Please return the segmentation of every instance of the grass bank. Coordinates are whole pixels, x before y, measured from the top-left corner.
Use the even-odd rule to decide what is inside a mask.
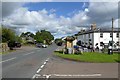
[[[114,53],[116,54],[110,55],[104,53],[90,52],[85,52],[81,55],[69,54],[64,54],[57,52],[55,52],[54,55],[59,56],[59,57],[72,60],[84,62],[89,62],[102,63],[111,63],[120,62],[120,59],[117,57],[120,56],[120,54]]]

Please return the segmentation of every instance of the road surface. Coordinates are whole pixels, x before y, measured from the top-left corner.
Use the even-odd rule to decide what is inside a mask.
[[[2,57],[2,61],[0,63],[2,63],[2,77],[5,78],[32,78],[32,77],[35,73],[36,71],[39,67],[40,66],[44,63],[45,60],[51,57],[51,53],[53,53],[53,51],[58,47],[55,44],[51,45],[47,48],[42,48],[28,47],[30,48],[24,47],[20,49],[15,52],[8,54],[3,55]]]
[[[2,56],[3,60],[0,63],[2,63],[2,77],[5,78],[30,78],[34,79],[39,78],[44,78],[48,80],[49,79],[53,79],[58,80],[55,78],[99,78],[99,79],[96,80],[102,80],[101,78],[110,78],[110,79],[111,80],[115,80],[111,78],[116,78],[118,77],[118,63],[87,63],[71,61],[63,59],[53,55],[53,51],[59,47],[54,44],[47,48],[43,48],[27,47],[29,48],[24,47],[20,49],[15,52],[8,54],[6,54]],[[92,79],[94,80],[96,79]]]
[[[47,77],[52,78],[118,78],[118,63],[87,63],[79,62],[68,60],[63,59],[55,56],[53,56],[52,58],[51,56],[51,60],[50,58],[48,62],[45,66],[44,69],[42,69],[38,74],[40,75],[36,75],[36,77],[41,78]]]

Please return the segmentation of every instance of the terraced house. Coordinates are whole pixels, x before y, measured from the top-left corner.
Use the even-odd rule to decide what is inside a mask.
[[[113,45],[114,43],[113,47],[116,48],[120,47],[120,30],[119,32],[120,29],[119,28],[115,28],[113,29],[109,27],[110,28],[98,28],[97,29],[96,24],[92,24],[90,29],[82,30],[79,32],[78,32],[77,36],[77,40],[82,42],[81,43],[81,44],[87,46],[87,47],[90,46],[96,48],[94,47],[98,46],[100,50],[101,49],[104,47],[108,47],[110,42],[114,41],[112,42],[114,42]]]

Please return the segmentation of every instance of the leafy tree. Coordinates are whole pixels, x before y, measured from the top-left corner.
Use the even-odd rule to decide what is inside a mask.
[[[34,34],[30,32],[25,32],[27,33],[23,33],[19,36],[22,37],[30,37],[34,38]]]
[[[21,37],[17,36],[15,36],[15,41],[19,42],[23,42],[22,41]]]
[[[2,27],[2,42],[14,41],[16,36],[15,37],[15,32],[13,30],[6,28]]]
[[[14,50],[13,49],[15,46],[15,42],[21,42],[21,38],[17,35],[15,33],[12,29],[7,29],[9,28],[2,27],[2,42],[8,43],[8,48],[9,46],[10,50]]]
[[[51,41],[54,40],[54,37],[49,31],[43,30],[39,31],[37,31],[35,37],[36,41],[40,43],[44,43],[45,40],[46,44],[50,44]]]
[[[25,37],[25,33],[21,33],[20,37]]]
[[[39,31],[37,31],[35,36],[36,42],[41,43],[43,43],[43,39],[41,37],[41,32]]]

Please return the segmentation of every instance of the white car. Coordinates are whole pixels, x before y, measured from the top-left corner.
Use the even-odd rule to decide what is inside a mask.
[[[44,44],[42,46],[43,48],[47,48],[49,46]]]

